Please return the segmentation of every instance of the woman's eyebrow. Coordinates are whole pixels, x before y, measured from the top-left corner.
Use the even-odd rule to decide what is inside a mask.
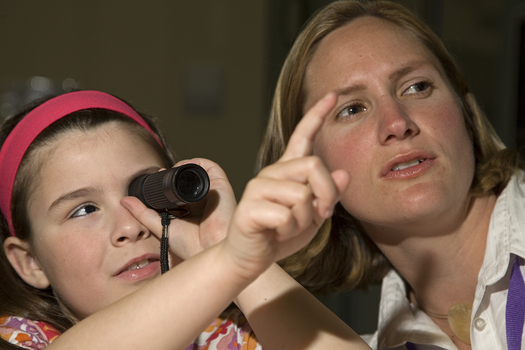
[[[397,69],[389,75],[389,80],[394,80],[399,78],[409,73],[422,67],[427,66],[434,68],[436,67],[430,62],[426,60],[419,59],[415,59],[406,63],[401,67]],[[358,84],[346,86],[333,91],[339,96],[344,95],[348,95],[355,92],[366,90],[366,85],[362,83],[358,83]]]
[[[352,93],[357,91],[361,91],[366,89],[366,86],[363,84],[359,83],[359,84],[352,85],[343,87],[335,90],[335,93],[339,96],[343,95],[348,95]]]
[[[391,80],[395,80],[409,73],[422,67],[427,66],[434,68],[436,67],[430,62],[426,60],[419,59],[415,59],[406,63],[400,68],[396,70],[389,75],[389,79]]]

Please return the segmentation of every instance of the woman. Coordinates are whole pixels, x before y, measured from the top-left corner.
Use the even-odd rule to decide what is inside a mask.
[[[278,160],[303,113],[319,98],[331,91],[337,93],[337,100],[314,141],[314,154],[320,157],[330,170],[343,169],[349,172],[351,180],[331,220],[331,231],[326,229],[307,247],[281,264],[306,287],[314,291],[338,290],[365,287],[370,283],[383,281],[378,330],[368,341],[374,349],[417,348],[431,345],[446,349],[485,349],[512,348],[512,339],[522,340],[523,317],[517,320],[518,331],[506,330],[505,307],[515,308],[516,302],[506,300],[511,273],[519,279],[525,254],[524,219],[519,208],[525,206],[521,168],[518,153],[502,148],[499,139],[476,103],[459,69],[439,38],[413,14],[399,5],[381,1],[338,1],[327,6],[309,22],[297,39],[283,67],[275,93],[269,125],[260,151],[259,168]]]

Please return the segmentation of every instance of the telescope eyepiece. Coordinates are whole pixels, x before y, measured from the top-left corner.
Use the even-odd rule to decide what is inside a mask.
[[[139,176],[132,181],[128,190],[128,195],[137,197],[148,207],[156,210],[175,209],[185,204],[197,202],[203,199],[207,194],[209,190],[210,184],[209,176],[203,168],[195,164],[186,164],[179,167],[176,167],[151,174],[147,174]]]

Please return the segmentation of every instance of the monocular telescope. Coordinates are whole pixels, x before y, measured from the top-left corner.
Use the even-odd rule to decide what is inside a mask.
[[[139,176],[133,180],[128,189],[128,195],[137,197],[149,208],[157,210],[166,210],[175,209],[185,204],[197,202],[201,200],[207,195],[210,185],[209,177],[206,171],[198,165],[194,164],[185,164],[181,166],[172,168],[158,172]]]

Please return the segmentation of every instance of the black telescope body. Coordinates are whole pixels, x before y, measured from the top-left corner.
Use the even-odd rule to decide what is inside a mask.
[[[151,174],[147,174],[139,176],[133,180],[128,189],[128,195],[137,197],[148,207],[156,210],[175,209],[185,204],[197,202],[203,199],[209,191],[210,181],[208,175],[204,169],[198,165],[194,164],[186,164],[179,167],[176,167]]]

